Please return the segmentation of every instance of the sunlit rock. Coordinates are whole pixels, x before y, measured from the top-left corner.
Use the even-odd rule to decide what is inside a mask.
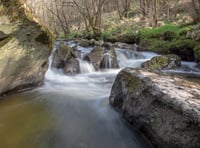
[[[160,147],[186,147],[195,148],[200,147],[200,89],[199,91],[200,85],[199,83],[191,82],[181,78],[163,75],[142,70],[130,68],[126,68],[119,73],[116,79],[111,92],[110,99],[110,104],[121,112],[123,116],[128,122],[134,126],[139,126],[140,130],[150,139],[155,146]]]

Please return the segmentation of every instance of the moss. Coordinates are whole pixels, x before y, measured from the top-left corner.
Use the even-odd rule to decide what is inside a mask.
[[[150,69],[151,70],[160,69],[164,66],[162,65],[166,65],[168,62],[168,58],[165,56],[159,57],[161,56],[157,57],[154,57],[151,61],[147,62],[146,61],[146,65],[144,62],[144,65],[148,66],[146,68]]]
[[[7,37],[0,41],[0,49],[2,47],[9,42],[12,38],[10,35],[9,37]]]
[[[157,28],[148,28],[140,30],[140,37],[141,39],[148,38],[159,38],[165,40],[171,40],[177,37],[179,33],[180,29],[180,27],[179,26],[171,25],[167,25]]]
[[[172,69],[176,68],[176,67],[181,65],[181,58],[179,56],[171,54],[171,55],[158,56],[153,58],[149,61],[146,62],[142,64],[142,67],[148,69],[152,70],[161,69]]]
[[[194,48],[196,43],[194,43],[196,42],[190,39],[177,39],[179,40],[174,40],[174,41],[170,43],[169,48],[175,48],[184,50],[185,49],[193,49]]]
[[[160,54],[168,54],[169,42],[167,41],[165,41],[157,39],[150,39],[146,38],[142,40],[141,39],[139,46],[141,48],[148,51],[152,51]]]

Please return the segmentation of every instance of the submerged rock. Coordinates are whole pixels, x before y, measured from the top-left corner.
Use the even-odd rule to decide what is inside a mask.
[[[134,126],[139,126],[140,130],[145,133],[145,134],[155,146],[160,147],[186,147],[195,148],[200,147],[200,89],[200,84],[193,82],[188,81],[181,78],[175,77],[154,73],[149,72],[145,70],[142,70],[130,68],[126,68],[119,73],[112,88],[111,94],[109,100],[111,105],[118,109],[122,114],[127,121]]]
[[[150,61],[147,61],[142,64],[141,67],[146,69],[153,70],[159,69],[159,70],[163,69],[167,70],[170,69],[174,69],[181,66],[181,58],[179,56],[175,55],[171,54],[173,55],[166,55],[153,57]]]
[[[34,86],[38,85],[42,83],[44,79],[44,75],[47,69],[48,65],[48,58],[51,52],[50,44],[51,44],[50,38],[48,33],[41,30],[38,24],[32,21],[28,20],[25,14],[25,10],[23,6],[20,2],[16,0],[14,3],[10,0],[5,1],[1,1],[0,18],[0,94],[16,89],[20,89],[26,87]],[[45,35],[45,42],[41,42],[37,40],[42,36],[43,38]]]

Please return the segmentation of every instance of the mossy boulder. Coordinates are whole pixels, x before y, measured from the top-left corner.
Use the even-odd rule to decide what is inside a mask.
[[[174,69],[181,66],[181,58],[179,56],[175,55],[164,55],[162,56],[157,56],[153,58],[149,61],[144,62],[141,66],[143,68],[151,70],[155,70],[159,69],[157,70],[168,69]]]
[[[140,131],[148,137],[153,145],[153,147],[165,148],[178,147],[184,147],[195,148],[200,147],[200,111],[199,101],[200,95],[200,84],[198,83],[189,81],[183,78],[171,76],[164,74],[156,72],[156,73],[148,71],[143,69],[125,68],[118,74],[113,85],[109,99],[110,104],[119,111],[123,118],[129,122],[132,127],[138,127]]]

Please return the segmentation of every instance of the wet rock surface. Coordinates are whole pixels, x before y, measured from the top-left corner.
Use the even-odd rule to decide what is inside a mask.
[[[158,73],[153,73],[146,70],[140,69],[126,68],[119,73],[116,79],[111,92],[110,99],[110,104],[115,108],[121,112],[123,116],[128,122],[134,126],[138,126],[140,129],[150,140],[156,147],[186,147],[195,148],[200,147],[200,89],[200,84],[196,82],[192,82],[178,77],[173,77]]]

